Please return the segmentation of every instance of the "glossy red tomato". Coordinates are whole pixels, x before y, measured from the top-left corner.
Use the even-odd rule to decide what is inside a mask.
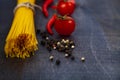
[[[69,1],[60,0],[57,6],[57,12],[62,15],[70,15],[74,12],[75,6],[75,4],[73,2]]]
[[[75,29],[75,22],[73,18],[66,16],[68,17],[66,17],[63,19],[60,18],[56,19],[55,24],[54,22],[54,27],[56,31],[57,32],[61,35],[67,36],[71,34]]]

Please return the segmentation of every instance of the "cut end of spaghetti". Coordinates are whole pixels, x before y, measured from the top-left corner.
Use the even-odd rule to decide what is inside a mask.
[[[19,36],[13,39],[7,40],[5,45],[5,49],[6,57],[12,57],[23,58],[23,59],[27,57],[29,57],[34,54],[34,52],[38,49],[37,44],[38,44],[36,38],[31,34],[32,35],[28,34],[19,34]]]

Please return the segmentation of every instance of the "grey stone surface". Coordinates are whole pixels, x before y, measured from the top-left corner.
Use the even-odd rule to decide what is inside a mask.
[[[43,47],[39,45],[39,49],[35,54],[35,55],[30,58],[28,58],[24,60],[12,58],[7,58],[6,60],[4,52],[5,39],[8,33],[14,16],[13,15],[13,8],[14,8],[16,4],[16,0],[0,0],[0,46],[1,44],[0,51],[0,80],[120,80],[120,0],[76,0],[77,5],[74,14],[72,15],[76,22],[76,29],[74,33],[69,37],[68,37],[76,42],[76,47],[73,53],[76,58],[74,62],[68,59],[65,59],[63,55],[56,51],[51,52],[55,55],[55,58],[57,58],[61,60],[61,64],[60,66],[56,66],[54,62],[52,63],[48,60],[50,53]],[[35,18],[35,22],[36,28],[39,28],[45,30],[45,26],[47,22],[50,18],[54,12],[53,10],[49,8],[49,18],[47,19],[44,17],[42,13],[38,10],[36,12]],[[86,59],[85,63],[80,62],[80,57],[82,57],[83,55]],[[43,1],[44,0],[38,0],[36,4],[42,5]],[[57,38],[63,38],[56,34],[52,37],[59,39]],[[40,36],[37,35],[38,40],[41,40]],[[53,1],[57,2],[57,0]]]

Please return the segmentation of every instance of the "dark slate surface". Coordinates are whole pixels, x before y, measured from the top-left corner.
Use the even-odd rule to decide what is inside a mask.
[[[76,0],[77,4],[76,10],[75,11],[73,15],[72,15],[76,22],[76,30],[69,38],[75,41],[76,43],[76,47],[73,53],[77,60],[73,61],[64,58],[64,55],[61,54],[56,51],[51,52],[55,55],[55,56],[57,60],[57,58],[61,60],[61,64],[60,66],[56,66],[54,62],[52,64],[48,59],[48,58],[50,54],[45,48],[39,45],[39,49],[33,57],[25,59],[26,60],[17,59],[5,58],[4,49],[5,39],[10,28],[13,18],[13,8],[14,8],[16,4],[16,0],[0,0],[0,46],[1,44],[0,51],[0,80],[120,80],[120,0]],[[35,17],[35,21],[36,27],[44,30],[46,22],[48,21],[38,9]],[[82,63],[79,58],[81,57],[82,56],[86,57],[86,62]],[[49,10],[50,13],[49,18],[50,18],[54,12],[50,9]],[[54,38],[62,38],[60,36],[56,34],[55,33]],[[37,3],[41,5],[43,1],[38,0]],[[41,36],[37,36],[39,41]]]

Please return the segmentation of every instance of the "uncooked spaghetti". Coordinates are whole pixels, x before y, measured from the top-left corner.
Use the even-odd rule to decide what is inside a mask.
[[[18,1],[17,5],[22,4],[26,5],[27,6],[23,6],[17,7],[17,9],[15,11],[14,19],[10,30],[6,39],[5,49],[6,57],[12,57],[23,58],[30,57],[31,53],[34,54],[34,53],[38,48],[37,46],[38,42],[36,38],[35,30],[34,21],[34,12],[32,8],[34,7],[30,6],[35,4],[35,0],[18,0]],[[25,4],[28,3],[30,4]]]

